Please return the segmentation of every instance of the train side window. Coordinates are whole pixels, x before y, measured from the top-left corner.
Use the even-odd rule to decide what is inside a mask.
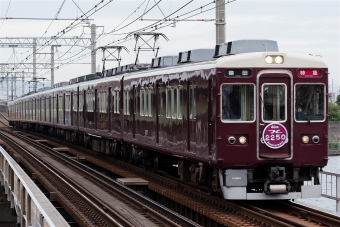
[[[144,89],[141,89],[140,92],[140,116],[144,116]]]
[[[183,98],[183,91],[182,86],[178,86],[178,100],[177,105],[178,103],[178,109],[177,107],[178,111],[177,118],[180,119],[182,119],[182,108],[183,104],[182,106]]]
[[[172,91],[171,87],[167,87],[166,90],[166,116],[167,118],[171,118],[171,113],[172,97],[171,91]]]
[[[107,91],[103,91],[102,95],[103,97],[102,96],[103,102],[102,106],[103,110],[102,112],[105,113],[107,113],[108,105],[108,100]]]
[[[196,119],[196,84],[195,86],[193,82],[191,82],[191,84],[189,88],[189,119]]]
[[[73,111],[77,111],[78,101],[77,92],[74,92],[73,95]]]
[[[221,103],[222,121],[254,121],[254,103],[255,103],[254,99],[255,95],[254,94],[254,84],[223,84],[221,87]]]
[[[314,121],[325,121],[325,104],[327,99],[326,95],[326,88],[324,84],[296,84],[295,87],[295,120],[299,122]]]
[[[146,89],[144,91],[144,116],[148,116],[149,102],[149,91],[150,90]]]
[[[130,115],[129,104],[129,91],[124,91],[124,95],[123,99],[124,103],[123,102],[124,108],[123,106],[124,111],[124,115]]]
[[[80,91],[79,94],[79,112],[83,111],[84,100],[83,99],[83,95]]]
[[[151,117],[152,115],[152,108],[153,94],[153,90],[151,86],[148,90],[148,109],[147,107],[148,111],[148,116]]]
[[[134,114],[138,114],[138,93],[136,88],[134,88]]]
[[[119,92],[120,91],[116,90],[112,93],[114,93],[114,99],[113,97],[114,101],[114,113],[118,113],[120,112],[119,109],[120,108],[119,105],[119,100],[120,100],[119,96]]]
[[[178,102],[177,98],[178,100],[177,91],[177,87],[174,87],[170,90],[172,90],[172,117],[173,119],[177,119],[177,100]]]
[[[159,87],[158,94],[158,116],[163,116],[163,95],[164,89],[161,87]]]

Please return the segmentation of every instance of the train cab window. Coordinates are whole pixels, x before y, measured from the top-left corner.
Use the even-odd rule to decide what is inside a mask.
[[[286,85],[284,84],[263,84],[262,89],[262,94],[263,103],[262,101],[263,108],[262,117],[263,121],[273,121],[284,122],[286,119]]]
[[[295,120],[299,122],[320,121],[325,121],[325,113],[326,89],[324,84],[295,84]]]
[[[221,106],[222,116],[222,121],[254,121],[254,85],[250,84],[239,85],[231,84],[224,84],[221,86],[222,100]]]

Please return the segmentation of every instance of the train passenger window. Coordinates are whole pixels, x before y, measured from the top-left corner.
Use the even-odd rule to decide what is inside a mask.
[[[145,91],[144,89],[144,116],[148,116],[149,102],[149,92],[147,88]]]
[[[66,95],[65,104],[65,109],[66,111],[70,111],[71,107],[71,96],[70,95]]]
[[[324,84],[295,84],[295,121],[325,121],[325,113],[326,89]]]
[[[196,119],[196,85],[194,85],[191,81],[191,84],[189,88],[189,119]]]
[[[221,87],[222,99],[221,101],[222,121],[254,121],[254,85],[250,84],[239,85],[231,84],[223,84]]]
[[[262,107],[263,112],[262,115],[263,121],[277,121],[281,122],[286,120],[286,85],[284,84],[264,84],[262,87],[262,94],[263,104],[262,102],[263,108]]]
[[[138,101],[137,96],[138,98],[137,88],[136,90],[134,86],[134,114],[138,114]]]
[[[77,93],[75,91],[73,94],[73,111],[77,111],[78,101]]]

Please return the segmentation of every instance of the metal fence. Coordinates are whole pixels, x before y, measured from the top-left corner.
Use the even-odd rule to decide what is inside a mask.
[[[333,173],[324,171],[321,171],[320,174],[320,183],[322,186],[322,187],[321,195],[324,197],[335,200],[336,202],[336,211],[339,212],[340,210],[340,174]]]

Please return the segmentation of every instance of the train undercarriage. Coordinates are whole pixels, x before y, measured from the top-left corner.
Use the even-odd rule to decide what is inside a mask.
[[[316,197],[321,197],[321,187],[319,177],[319,167],[311,166],[305,166],[300,168],[289,166],[260,166],[254,169],[221,169],[199,162],[193,161],[180,157],[151,150],[132,144],[124,143],[124,141],[107,139],[94,135],[52,127],[30,123],[20,123],[16,122],[13,126],[17,128],[21,128],[25,130],[31,130],[54,136],[69,142],[78,144],[86,148],[109,155],[113,155],[128,163],[142,166],[143,168],[154,172],[160,171],[166,171],[174,176],[179,177],[181,181],[188,182],[195,182],[197,185],[206,187],[209,194],[221,196],[226,199],[231,200],[265,200],[288,199],[296,199]],[[308,185],[303,184],[308,181]]]

